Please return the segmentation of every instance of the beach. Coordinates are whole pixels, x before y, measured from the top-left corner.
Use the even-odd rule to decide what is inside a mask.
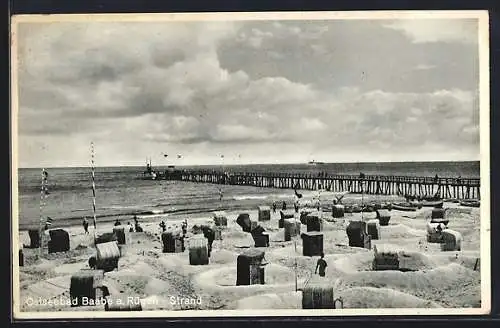
[[[221,232],[222,240],[215,240],[208,265],[190,265],[188,246],[194,236],[193,225],[213,224],[213,211],[204,211],[182,216],[188,220],[188,231],[185,251],[180,253],[163,253],[159,222],[166,221],[168,231],[179,228],[182,220],[162,215],[138,216],[144,232],[126,232],[126,243],[123,247],[117,270],[105,273],[103,283],[109,290],[111,300],[129,296],[131,302],[140,302],[142,310],[175,310],[198,309],[202,310],[269,309],[302,309],[302,288],[318,283],[333,286],[334,298],[342,298],[344,308],[476,308],[481,306],[480,272],[476,265],[480,254],[479,208],[471,208],[445,202],[443,207],[448,208],[449,228],[461,233],[463,237],[461,250],[444,252],[437,243],[428,243],[426,239],[426,225],[430,218],[432,208],[424,207],[413,212],[390,210],[391,219],[388,226],[380,226],[380,239],[371,241],[372,249],[350,247],[346,229],[350,221],[375,219],[375,213],[346,213],[343,218],[334,218],[326,208],[322,213],[325,259],[328,265],[325,278],[315,275],[314,270],[319,256],[302,256],[303,240],[298,236],[284,242],[284,228],[278,228],[279,210],[271,212],[271,220],[258,222],[269,234],[269,247],[258,247],[265,252],[265,284],[236,286],[238,255],[255,246],[251,233],[243,232],[236,219],[240,213],[248,213],[253,221],[258,221],[257,206],[241,209],[226,209],[227,225]],[[71,276],[81,269],[89,267],[88,258],[95,254],[92,224],[86,236],[80,222],[63,227],[70,234],[70,252],[47,254],[47,248],[41,256],[38,249],[24,248],[24,266],[20,268],[20,311],[104,311],[104,304],[74,307],[68,304]],[[386,271],[373,271],[374,246],[402,249],[412,255],[412,270],[405,272],[396,270]],[[98,222],[97,234],[112,232],[114,222]],[[30,244],[26,231],[20,231],[20,243]],[[345,203],[356,202],[360,195],[346,195]],[[381,200],[381,196],[365,197],[365,201]],[[255,205],[270,205],[269,201],[257,200]],[[133,220],[129,218],[120,220],[123,225]],[[301,232],[306,232],[306,226],[301,224]],[[297,292],[295,284],[295,271],[297,278]]]

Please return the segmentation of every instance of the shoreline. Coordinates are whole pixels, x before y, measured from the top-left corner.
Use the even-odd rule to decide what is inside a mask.
[[[195,209],[189,208],[165,210],[139,210],[126,213],[114,213],[102,215],[97,215],[97,223],[102,222],[107,223],[115,221],[116,219],[123,220],[133,220],[134,215],[147,220],[158,218],[179,220],[188,215],[199,215],[219,211],[250,211],[256,208],[259,204],[263,205],[272,206],[272,199],[278,204],[278,212],[281,208],[281,202],[286,200],[289,209],[293,208],[293,200],[295,197],[290,190],[290,196],[286,198],[275,198],[271,195],[266,195],[265,199],[257,198],[247,198],[243,204],[235,204],[230,202],[242,201],[236,195],[224,204],[210,208],[199,208]],[[363,197],[365,205],[371,201],[378,203],[392,201],[404,201],[403,197],[395,195],[369,195],[358,193],[348,193],[342,200],[347,204],[357,204]],[[70,227],[78,224],[86,216],[89,221],[93,220],[91,215],[84,215],[68,217],[54,220],[53,224],[57,221],[57,226],[64,227]],[[30,229],[38,229],[37,225],[26,223],[19,223],[19,231],[26,231]],[[331,211],[332,202],[323,202],[322,207]],[[311,191],[303,190],[298,190],[301,192],[312,193]]]

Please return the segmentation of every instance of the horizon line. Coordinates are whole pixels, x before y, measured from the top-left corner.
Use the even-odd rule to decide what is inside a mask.
[[[375,164],[382,163],[380,164],[395,163],[433,163],[454,162],[458,163],[471,162],[482,162],[479,160],[428,160],[426,161],[408,160],[406,161],[373,161],[351,162],[328,162],[314,161],[315,165],[342,164]],[[237,166],[260,165],[309,165],[309,162],[288,162],[284,163],[243,163],[223,164],[219,163],[207,164],[187,164],[177,165],[171,164],[151,165],[154,167],[165,167],[172,166],[179,167],[202,166]],[[32,166],[18,167],[18,169],[36,169],[47,168],[51,169],[66,168],[81,168],[90,167],[90,165],[81,166],[79,165],[70,165],[68,166]],[[147,165],[132,164],[134,165],[94,165],[95,168],[131,167],[144,167]]]

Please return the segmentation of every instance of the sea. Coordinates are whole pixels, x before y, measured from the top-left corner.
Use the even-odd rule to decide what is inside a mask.
[[[98,221],[131,220],[134,215],[140,217],[163,216],[167,219],[183,219],[190,215],[220,210],[240,210],[253,209],[260,205],[269,205],[274,201],[293,200],[294,190],[241,186],[221,185],[162,180],[158,181],[142,179],[145,167],[96,167],[95,172],[96,202],[96,215]],[[18,183],[19,229],[22,230],[38,226],[41,216],[52,218],[52,227],[73,225],[79,223],[84,217],[93,218],[91,169],[87,167],[73,168],[47,168],[48,177],[48,193],[41,208],[41,168],[20,168],[18,172]],[[469,162],[401,162],[379,163],[327,163],[319,165],[299,164],[229,165],[224,166],[224,170],[230,172],[257,172],[308,173],[353,174],[413,176],[446,177],[479,178],[480,174],[479,160]],[[183,166],[178,169],[195,169],[222,170],[221,166]],[[219,191],[221,187],[223,196],[221,202]],[[155,167],[156,171],[167,168]]]

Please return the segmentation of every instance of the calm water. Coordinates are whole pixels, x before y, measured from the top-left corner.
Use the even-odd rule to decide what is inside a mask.
[[[101,220],[113,220],[117,217],[129,218],[134,214],[142,214],[165,213],[170,216],[182,216],[182,214],[210,211],[222,208],[255,208],[257,204],[270,203],[275,200],[293,199],[293,190],[288,190],[242,186],[223,186],[224,198],[222,205],[219,199],[219,185],[190,183],[173,181],[156,181],[140,180],[144,167],[107,167],[105,168],[96,168],[97,217]],[[313,166],[300,164],[280,165],[225,166],[226,171],[279,172],[328,172],[334,174],[357,174],[361,172],[368,174],[415,176],[433,176],[437,174],[442,177],[479,177],[479,162],[432,162],[428,163],[413,162],[409,163],[374,163],[328,164]],[[89,168],[47,168],[49,192],[43,212],[45,216],[50,216],[54,221],[54,225],[67,225],[81,220],[83,216],[92,216],[92,194]],[[20,229],[38,224],[40,216],[40,193],[41,169],[19,169],[19,201]],[[220,166],[203,166],[207,169],[220,169]]]

